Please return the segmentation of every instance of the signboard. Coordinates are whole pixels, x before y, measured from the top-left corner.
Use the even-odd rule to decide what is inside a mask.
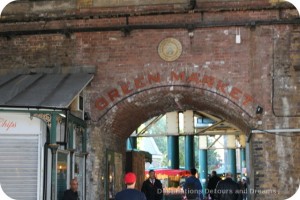
[[[0,134],[27,134],[40,133],[41,131],[41,125],[42,121],[40,119],[33,117],[29,116],[31,115],[27,113],[9,113],[1,112],[0,115]]]

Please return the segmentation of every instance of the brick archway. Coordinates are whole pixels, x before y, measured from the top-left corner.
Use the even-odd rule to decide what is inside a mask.
[[[151,118],[158,115],[173,111],[194,110],[205,112],[214,115],[231,123],[241,129],[244,133],[248,134],[250,129],[254,127],[255,125],[256,116],[232,100],[223,95],[207,89],[189,85],[179,84],[177,85],[161,85],[144,89],[131,94],[121,99],[100,115],[98,117],[97,121],[101,122],[101,127],[106,130],[115,134],[119,137],[125,139],[141,124]]]
[[[255,124],[256,120],[252,113],[247,111],[236,103],[228,98],[217,93],[203,88],[189,85],[163,85],[147,88],[136,92],[121,99],[106,112],[97,120],[93,119],[92,132],[90,139],[91,148],[90,152],[92,152],[89,165],[94,165],[91,174],[100,173],[95,169],[106,169],[106,158],[103,154],[109,149],[118,152],[125,153],[126,144],[126,140],[131,134],[135,130],[144,122],[153,117],[162,114],[173,111],[188,110],[195,110],[205,112],[216,116],[221,119],[223,119],[239,128],[243,132],[248,134]],[[104,195],[104,191],[100,189],[100,194]],[[124,164],[125,162],[125,154],[124,157]]]

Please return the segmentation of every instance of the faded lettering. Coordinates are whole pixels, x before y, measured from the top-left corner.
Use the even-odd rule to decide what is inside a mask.
[[[12,128],[16,128],[17,124],[16,122],[12,121],[2,118],[0,118],[0,127],[5,129],[7,131]]]

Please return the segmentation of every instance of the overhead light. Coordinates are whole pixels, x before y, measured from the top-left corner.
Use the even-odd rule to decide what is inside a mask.
[[[59,113],[60,116],[64,118],[66,118],[66,115],[63,113]]]

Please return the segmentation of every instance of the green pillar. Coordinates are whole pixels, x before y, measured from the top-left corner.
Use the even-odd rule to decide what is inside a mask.
[[[179,135],[178,137],[179,131],[179,113],[177,112],[168,112],[170,113],[166,113],[166,129],[167,133],[169,136],[167,137],[168,149],[168,168],[173,169],[179,169]]]
[[[51,121],[50,136],[50,144],[54,144],[56,145],[57,140],[56,136],[57,137],[56,133],[57,123],[57,113],[52,113],[51,116]]]
[[[205,195],[205,191],[207,186],[208,166],[207,155],[207,136],[199,136],[199,167],[200,181],[202,185],[203,189],[203,195]]]
[[[245,148],[240,148],[240,158],[241,158],[240,160],[241,172],[242,177],[243,175],[242,169],[245,168],[246,168],[246,152]]]
[[[236,149],[228,149],[228,158],[229,168],[229,172],[233,173],[232,174],[232,179],[236,181],[237,170],[236,167]]]
[[[57,150],[59,146],[56,142],[56,131],[57,123],[56,118],[57,120],[57,113],[52,113],[51,115],[51,119],[50,138],[50,142],[49,146],[51,150],[52,156],[51,176],[51,200],[56,200],[57,196],[57,190],[56,186],[57,178],[57,160],[56,158],[57,154]]]
[[[74,141],[73,143],[74,138],[74,134],[73,123],[68,124],[70,125],[66,125],[69,126],[68,133],[69,133],[68,136],[68,149],[70,152],[70,177],[71,179],[74,178],[73,175],[73,161],[74,163],[73,159],[74,155],[73,157],[75,151],[74,146]]]
[[[190,169],[195,167],[195,163],[194,146],[194,136],[192,135],[186,135],[185,138],[185,169],[190,170]]]
[[[127,150],[132,150],[137,149],[137,137],[129,137],[127,140]]]
[[[208,169],[207,166],[207,150],[205,149],[200,149],[199,152],[199,167],[200,179],[203,189],[203,193],[205,196],[205,190],[207,186]]]
[[[179,169],[179,136],[168,136],[168,167],[171,169]]]
[[[74,130],[73,126],[74,127],[72,122],[69,122],[68,127],[69,127],[68,130],[68,149],[74,149],[74,141],[73,143],[74,139]]]
[[[236,165],[236,136],[234,135],[227,135],[224,137],[225,141],[224,142],[226,146],[227,150],[227,160],[226,165],[228,166],[228,170],[232,175],[232,179],[236,181],[237,170]]]
[[[51,174],[51,200],[56,200],[57,194],[56,181],[57,183],[57,161],[56,157],[57,153],[58,145],[52,145],[54,146],[50,146],[51,151],[52,155],[52,159]]]

